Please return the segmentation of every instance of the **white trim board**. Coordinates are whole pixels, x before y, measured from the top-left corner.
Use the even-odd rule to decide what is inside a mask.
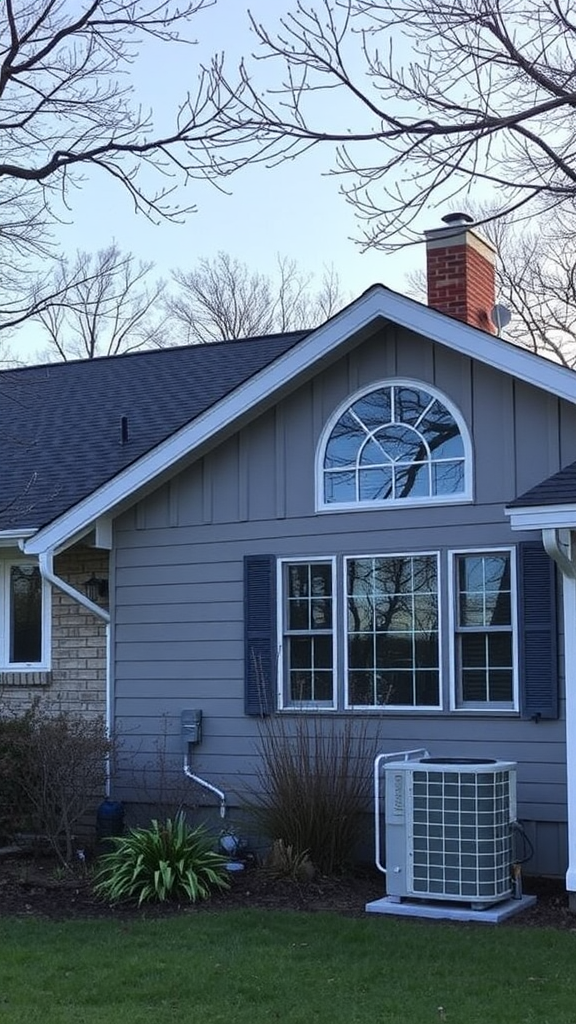
[[[576,376],[574,372],[442,314],[380,285],[374,285],[351,304],[206,411],[37,533],[23,545],[27,554],[35,554],[62,546],[71,537],[85,530],[99,517],[109,514],[134,494],[149,485],[159,476],[234,425],[241,422],[279,394],[296,386],[324,360],[337,356],[339,350],[367,333],[377,329],[379,322],[392,322],[458,352],[576,404]]]

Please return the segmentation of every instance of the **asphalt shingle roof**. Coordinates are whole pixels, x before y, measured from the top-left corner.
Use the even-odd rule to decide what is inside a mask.
[[[3,371],[0,375],[0,529],[39,528],[50,522],[206,410],[296,344],[307,332],[294,333],[206,345],[191,346]],[[126,444],[121,444],[121,419],[127,416],[129,437]]]
[[[509,503],[507,507],[527,507],[568,504],[576,504],[576,461],[543,481]]]

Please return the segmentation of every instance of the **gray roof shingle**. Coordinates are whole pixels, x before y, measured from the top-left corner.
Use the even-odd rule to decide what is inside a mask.
[[[507,504],[509,508],[524,507],[545,506],[567,504],[576,504],[576,461],[554,474]]]
[[[46,525],[195,418],[300,341],[308,332],[291,333],[231,342],[163,349],[91,360],[58,363],[0,372],[0,530],[38,528]],[[121,444],[121,417],[127,417],[129,436],[127,444]]]

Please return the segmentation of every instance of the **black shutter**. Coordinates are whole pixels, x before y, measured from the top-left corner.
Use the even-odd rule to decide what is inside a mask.
[[[519,544],[519,637],[521,712],[524,717],[536,720],[558,718],[558,653],[556,579],[555,565],[540,542],[527,542]]]
[[[261,716],[269,714],[274,710],[275,683],[277,670],[276,612],[276,558],[270,555],[244,557],[245,666],[245,714]]]

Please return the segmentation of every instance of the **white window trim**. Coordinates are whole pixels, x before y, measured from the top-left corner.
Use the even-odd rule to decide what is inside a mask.
[[[16,557],[0,559],[0,584],[3,607],[1,617],[0,648],[0,670],[8,672],[27,672],[46,671],[50,669],[51,649],[51,588],[42,576],[41,649],[41,660],[37,662],[9,662],[9,657],[11,624],[10,619],[10,570],[12,566],[33,565],[38,566],[38,562],[29,558]]]
[[[317,712],[329,712],[338,710],[338,661],[337,652],[338,610],[339,600],[336,556],[327,555],[284,557],[277,560],[277,585],[276,589],[278,653],[278,671],[277,706],[280,711]],[[310,702],[293,703],[287,699],[287,683],[284,658],[285,616],[285,606],[284,569],[285,565],[302,564],[307,565],[313,563],[330,564],[332,575],[332,654],[333,672],[332,701],[328,702],[308,701]]]
[[[343,709],[347,711],[359,711],[367,713],[383,713],[387,714],[399,712],[421,713],[428,712],[439,712],[443,710],[443,688],[442,639],[443,635],[442,622],[443,613],[441,596],[442,592],[442,577],[441,552],[437,550],[423,551],[417,551],[370,554],[348,554],[343,557],[342,568],[343,606],[343,619],[342,623],[344,643],[343,657],[344,681]],[[365,558],[370,559],[386,559],[435,556],[437,569],[438,621],[438,652],[439,660],[438,679],[439,701],[438,705],[418,705],[414,704],[400,705],[361,705],[349,703],[348,668],[348,630],[346,596],[347,562],[351,559]]]
[[[315,470],[315,511],[324,513],[390,509],[410,507],[428,507],[432,505],[463,504],[473,502],[473,452],[470,432],[462,414],[452,401],[439,390],[426,382],[402,377],[397,377],[384,379],[360,389],[341,402],[326,423],[320,436],[316,451]],[[324,458],[326,446],[335,425],[341,416],[357,401],[371,392],[391,386],[407,386],[426,391],[430,396],[441,402],[453,417],[460,431],[464,448],[464,490],[455,495],[445,495],[430,497],[396,499],[392,501],[374,500],[360,502],[326,503],[324,499]]]
[[[516,549],[510,546],[483,546],[475,548],[452,549],[447,552],[448,564],[448,614],[449,642],[448,647],[450,695],[450,711],[462,714],[478,713],[497,714],[504,712],[519,712],[519,636]],[[491,553],[509,553],[510,561],[511,612],[513,675],[513,702],[477,702],[459,703],[458,698],[458,675],[456,654],[457,617],[456,604],[458,595],[455,574],[456,557],[460,556],[475,555],[485,555]]]

